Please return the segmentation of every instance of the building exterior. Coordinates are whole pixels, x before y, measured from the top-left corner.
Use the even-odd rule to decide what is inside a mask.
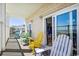
[[[48,43],[52,43],[48,45],[54,44],[53,43],[53,42],[57,37],[58,35],[64,33],[62,34],[67,34],[70,38],[71,39],[73,40],[73,46],[72,51],[73,49],[73,55],[79,55],[79,33],[78,35],[79,31],[79,22],[78,24],[79,20],[79,16],[78,18],[79,14],[79,4],[69,3],[57,3],[59,4],[55,3],[46,3],[48,4],[44,4],[37,10],[28,17],[26,21],[27,23],[27,31],[28,31],[30,32],[32,37],[34,38],[38,35],[36,34],[41,31],[42,33],[43,31],[43,40],[42,45],[47,45],[48,41],[50,42]],[[1,51],[5,50],[5,46],[6,42],[9,37],[9,33],[8,35],[9,31],[8,20],[7,21],[8,16],[6,16],[6,11],[5,13],[6,9],[6,4],[0,4],[0,51]],[[51,29],[52,35],[46,36],[48,35],[47,32],[48,31],[47,26],[47,25],[49,22],[52,26],[52,31]],[[23,26],[20,26],[16,27],[16,30],[19,30],[17,29],[24,31],[25,31],[24,27]],[[52,25],[49,20],[50,18],[52,21]],[[52,39],[48,40],[48,38],[49,37]]]
[[[25,32],[25,25],[20,25],[22,26],[11,26],[10,29],[10,37],[13,38],[18,38],[19,39],[22,32]]]

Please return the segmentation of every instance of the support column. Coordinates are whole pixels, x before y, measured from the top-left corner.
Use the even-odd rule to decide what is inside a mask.
[[[6,4],[4,3],[1,4],[2,6],[1,5],[2,9],[2,15],[1,13],[2,17],[1,16],[2,20],[2,23],[3,21],[2,28],[2,38],[1,41],[2,39],[1,46],[1,50],[4,51],[5,49],[5,45],[6,41],[5,43],[6,39]]]
[[[7,13],[6,16],[6,43],[9,37],[10,28],[9,25],[9,17]]]

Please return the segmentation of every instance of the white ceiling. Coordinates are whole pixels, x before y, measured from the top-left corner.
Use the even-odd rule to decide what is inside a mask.
[[[20,17],[27,18],[29,16],[43,5],[42,3],[33,3],[35,4],[31,3],[7,3],[6,6],[6,13],[11,17]]]

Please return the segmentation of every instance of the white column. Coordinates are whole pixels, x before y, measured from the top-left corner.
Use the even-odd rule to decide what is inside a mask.
[[[46,31],[46,19],[44,17],[42,21],[43,27],[43,36],[44,34],[43,41],[43,42],[44,47],[47,43]]]
[[[4,4],[0,3],[0,51],[2,51],[2,47],[3,35],[3,19],[4,21],[3,16],[4,18],[3,13],[3,5]]]
[[[1,35],[1,21],[2,23],[1,18],[1,8],[2,10],[1,5],[0,3],[0,54],[1,52],[1,38],[2,40]]]
[[[2,3],[2,23],[3,21],[2,30],[2,44],[1,42],[2,46],[1,48],[3,49],[1,50],[5,50],[5,46],[6,36],[6,4]]]
[[[9,17],[7,13],[6,16],[6,43],[9,37],[9,29],[10,31],[9,26]]]
[[[2,43],[1,45],[2,41],[2,22],[0,20],[0,54],[1,52],[1,47]]]

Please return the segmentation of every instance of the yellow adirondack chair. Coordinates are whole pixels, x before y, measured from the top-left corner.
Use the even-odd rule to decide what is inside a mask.
[[[35,48],[40,48],[42,43],[43,35],[43,33],[41,32],[39,32],[36,38],[36,39],[29,38],[29,48],[33,49],[32,50],[33,55],[34,53]]]

